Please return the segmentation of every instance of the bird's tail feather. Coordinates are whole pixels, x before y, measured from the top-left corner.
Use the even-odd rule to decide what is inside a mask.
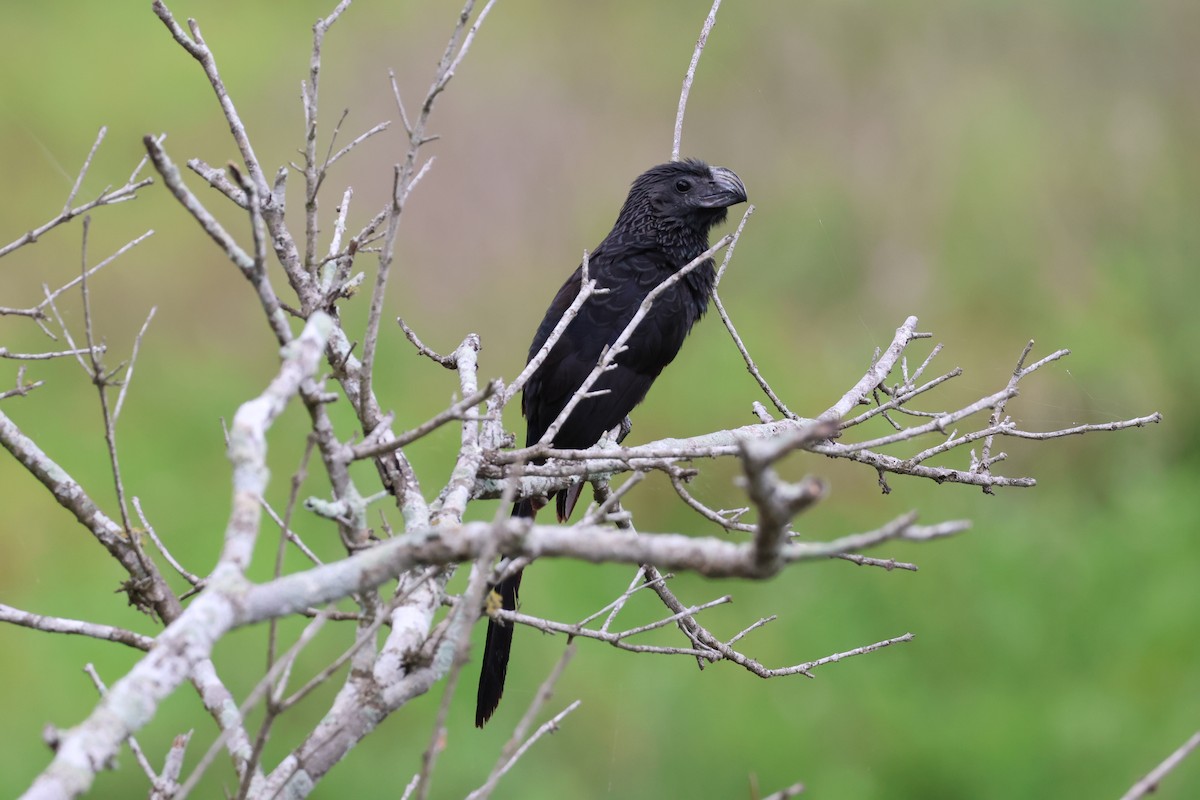
[[[476,726],[482,728],[497,708],[503,693],[514,629],[513,624],[489,619],[477,693]],[[503,610],[516,611],[522,573],[518,571],[495,585],[493,589],[500,597]],[[530,500],[523,500],[514,504],[512,516],[532,518],[536,512]]]
[[[571,515],[585,485],[582,480],[573,484],[565,490],[558,492],[556,496],[556,508],[557,520],[561,523],[567,521]]]

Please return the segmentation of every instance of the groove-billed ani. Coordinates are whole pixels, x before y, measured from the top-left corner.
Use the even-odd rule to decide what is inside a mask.
[[[707,249],[709,229],[725,220],[728,207],[747,200],[744,184],[734,172],[695,159],[657,165],[636,178],[611,232],[588,257],[589,274],[606,293],[590,296],[523,389],[522,410],[527,420],[526,446],[536,445],[599,361],[603,351],[621,334],[648,293]],[[617,359],[614,368],[602,374],[589,391],[608,390],[579,402],[552,440],[556,448],[588,448],[625,420],[666,365],[673,360],[694,323],[703,315],[716,277],[711,258],[659,295]],[[482,728],[496,708],[502,695],[514,626],[489,620],[477,699],[476,724]],[[532,341],[528,358],[532,361],[581,289],[581,267],[568,278],[554,298]],[[520,571],[495,585],[504,609],[515,610],[521,575]],[[556,504],[559,522],[570,516],[581,487],[557,493]],[[525,499],[514,504],[512,516],[533,517],[540,505]]]

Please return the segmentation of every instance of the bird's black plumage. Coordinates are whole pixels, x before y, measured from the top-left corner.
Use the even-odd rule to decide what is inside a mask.
[[[589,274],[606,293],[591,296],[584,304],[524,388],[522,409],[527,421],[526,446],[537,444],[599,361],[605,349],[617,339],[651,290],[707,250],[709,229],[725,220],[728,207],[747,200],[744,184],[732,171],[693,159],[654,166],[636,179],[611,231],[588,257]],[[556,448],[588,448],[619,425],[645,396],[654,380],[677,355],[688,332],[705,311],[716,275],[710,258],[658,296],[610,370],[602,374],[590,390],[607,392],[581,401],[552,439]],[[476,725],[481,727],[492,715],[502,694],[514,628],[490,619],[477,698]],[[527,359],[533,360],[579,292],[582,281],[582,264],[559,289],[535,334]],[[515,609],[521,576],[520,572],[496,585],[504,609]],[[579,489],[558,493],[556,506],[560,522],[570,515]],[[528,499],[514,504],[513,516],[532,517],[537,509]]]

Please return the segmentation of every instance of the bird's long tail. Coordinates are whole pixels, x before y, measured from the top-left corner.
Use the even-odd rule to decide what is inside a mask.
[[[476,726],[482,728],[495,711],[502,697],[514,630],[512,623],[489,619],[477,693]],[[515,611],[522,572],[518,571],[494,586],[493,590],[500,596],[503,610]],[[512,516],[534,518],[536,511],[530,501],[524,500],[514,504]]]

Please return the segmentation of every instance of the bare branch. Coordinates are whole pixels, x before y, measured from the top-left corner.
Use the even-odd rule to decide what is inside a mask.
[[[62,214],[68,214],[94,157],[107,133],[107,128],[103,125],[99,131],[97,137],[88,154],[74,184],[71,189],[63,207]]]
[[[15,388],[0,392],[0,400],[18,396],[25,396],[31,391],[43,385],[45,381],[26,382],[26,378],[25,374],[26,370],[25,365],[21,365],[18,369],[18,372],[15,383]]]
[[[1079,425],[1068,428],[1051,431],[1035,432],[1026,431],[1008,426],[1002,426],[996,433],[1007,436],[1035,440],[1046,440],[1093,432],[1111,432],[1158,423],[1162,421],[1162,415],[1156,412],[1149,415],[1123,420],[1101,423]]]
[[[701,54],[707,42],[708,37],[715,23],[716,15],[720,6],[721,0],[714,0],[708,15],[705,20],[694,50],[692,58],[683,81],[677,113],[674,131],[671,161],[680,160],[682,130],[687,101]]]
[[[464,399],[455,403],[416,428],[390,439],[369,445],[365,443],[353,448],[351,452],[354,460],[372,458],[385,453],[391,452],[423,437],[450,421],[466,419],[466,412],[485,401],[499,390],[499,380],[491,382]]]
[[[224,170],[211,167],[201,159],[194,158],[187,161],[187,166],[230,200],[243,209],[247,207],[248,200],[245,193],[230,180]]]
[[[135,366],[143,338],[157,310],[157,307],[151,307],[146,319],[135,338],[133,347],[124,378],[121,383],[121,387],[112,415],[113,425],[115,426],[120,416],[128,389],[131,383]]]
[[[102,127],[75,181],[62,211],[59,215],[40,226],[27,232],[6,245],[0,247],[0,259],[26,245],[36,242],[42,235],[59,226],[100,206],[110,205],[132,199],[136,196],[136,192],[153,182],[150,178],[136,180],[141,167],[134,170],[129,179],[124,185],[114,190],[109,186],[95,198],[76,207],[71,207],[95,155],[106,134],[106,128]]]
[[[269,194],[270,189],[236,108],[226,89],[218,71],[215,60],[201,34],[198,23],[193,19],[188,20],[191,37],[182,29],[162,0],[154,0],[152,8],[180,45],[200,63],[215,93],[254,184],[262,196]]]
[[[422,355],[436,362],[449,369],[455,369],[455,361],[453,356],[442,356],[426,346],[418,337],[414,330],[409,327],[402,318],[397,318],[397,322],[401,327],[406,336],[418,351]]]
[[[536,694],[534,699],[503,749],[499,762],[495,766],[483,785],[469,794],[466,800],[483,800],[491,795],[501,779],[542,735],[556,730],[560,722],[580,705],[581,701],[577,700],[568,705],[564,710],[538,728],[529,738],[522,742],[529,725],[552,695],[553,689],[574,654],[574,644],[568,644],[563,655]]]
[[[760,677],[777,677],[795,674],[802,674],[812,677],[811,670],[824,665],[838,662],[846,658],[870,653],[895,644],[908,642],[914,640],[914,635],[909,632],[900,636],[870,644],[847,651],[833,654],[817,660],[779,669],[769,670],[764,674],[759,672]]]
[[[1153,770],[1143,778],[1138,781],[1122,796],[1121,800],[1137,800],[1156,791],[1162,779],[1179,765],[1189,754],[1200,746],[1200,731],[1190,737],[1186,742]]]
[[[327,159],[326,163],[326,167],[331,166],[354,149],[356,147],[377,134],[387,130],[390,126],[390,121],[385,121],[377,124],[352,140]]]
[[[143,141],[152,162],[170,191],[235,265],[244,272],[251,272],[255,266],[255,260],[237,244],[234,239],[186,186],[177,167],[167,155],[159,139],[146,135]],[[162,4],[156,2],[156,8]]]
[[[150,796],[150,800],[172,800],[176,795],[179,789],[178,780],[181,774],[185,759],[186,749],[194,732],[190,730],[186,733],[174,737],[172,744],[164,761],[163,769]]]
[[[759,568],[765,571],[778,570],[782,565],[782,552],[788,528],[793,517],[820,499],[825,493],[825,483],[809,477],[796,484],[785,482],[778,477],[771,465],[785,454],[775,443],[747,440],[742,443],[741,458],[746,475],[743,484],[759,515],[753,539],[754,557]]]
[[[29,790],[30,797],[77,795],[89,789],[97,769],[111,759],[122,741],[149,721],[159,703],[194,669],[209,668],[212,645],[236,621],[233,598],[245,591],[245,579],[241,576],[256,537],[259,513],[258,500],[266,483],[265,452],[265,428],[280,412],[286,399],[298,391],[300,382],[315,370],[333,321],[326,315],[316,312],[295,344],[285,352],[280,374],[261,396],[242,405],[230,432],[230,456],[233,461],[234,491],[233,510],[226,534],[225,549],[207,588],[185,611],[174,613],[172,622],[157,639],[158,645],[109,691],[86,721],[63,735],[51,764],[41,773]],[[241,728],[236,722],[225,727],[220,741]],[[5,433],[5,419],[0,414],[0,434]]]
[[[154,234],[154,230],[149,230],[139,236],[131,240],[99,263],[69,281],[55,290],[47,293],[45,298],[36,306],[19,313],[37,318],[44,316],[43,310],[52,304],[57,297],[78,285],[84,280],[93,276],[99,271],[113,262]]]
[[[875,449],[900,442],[904,442],[928,433],[944,433],[951,425],[1006,401],[1017,394],[1014,387],[1005,389],[982,398],[958,410],[938,417],[923,425],[904,429],[893,434],[886,436],[845,445],[838,445],[839,450],[844,453],[850,453],[860,450]]]
[[[541,348],[528,362],[522,371],[505,390],[501,399],[501,407],[507,405],[524,386],[549,355],[550,352],[589,297],[609,290],[598,290],[595,278],[581,281],[579,292],[554,327]],[[586,272],[588,261],[588,254],[585,250],[581,268]]]
[[[153,638],[127,630],[97,623],[40,615],[20,610],[4,604],[0,604],[0,621],[6,622],[41,631],[85,636],[118,643],[147,652],[154,644]]]
[[[915,412],[904,407],[905,403],[918,396],[935,388],[946,381],[960,376],[963,372],[961,368],[956,368],[936,378],[917,388],[895,393],[893,399],[877,406],[850,420],[842,422],[842,428],[846,429],[862,423],[880,414],[894,409],[904,411],[905,413],[923,416],[942,416],[946,412]],[[938,350],[939,346],[931,354],[931,358]]]
[[[158,777],[149,762],[136,738],[130,734],[127,742],[139,765],[148,778],[152,786],[158,784]],[[102,698],[107,692],[107,687],[95,669],[93,664],[89,663],[83,668],[90,678]]]
[[[168,563],[189,583],[193,586],[199,585],[202,581],[198,576],[188,571],[177,561],[159,538],[155,530],[144,513],[139,498],[135,495],[131,501],[147,534]]]
[[[300,635],[284,657],[275,663],[267,673],[254,687],[236,711],[236,715],[239,721],[266,695],[268,691],[290,666],[299,652],[311,642],[327,620],[326,615],[319,615],[302,630]],[[180,800],[184,800],[194,788],[214,759],[217,753],[224,744],[228,733],[227,728],[216,739],[198,762],[192,773],[179,789],[176,797]]]
[[[733,340],[751,375],[774,405],[786,418],[795,420],[799,417],[788,408],[769,385],[758,366],[750,354],[734,325],[720,298],[717,287],[732,256],[733,251],[744,227],[755,207],[750,205],[743,216],[717,275],[713,290],[712,299],[719,316]]]
[[[78,348],[61,351],[51,351],[40,353],[13,353],[4,347],[0,347],[0,358],[15,360],[48,360],[62,357],[101,353],[106,351],[106,345],[100,344],[90,347]]]
[[[417,786],[417,798],[428,798],[432,776],[438,757],[445,746],[448,733],[447,721],[451,702],[454,696],[462,670],[470,655],[470,634],[486,594],[490,589],[488,584],[489,564],[494,556],[489,552],[482,555],[473,565],[467,587],[450,618],[443,642],[438,648],[450,654],[452,660],[445,680],[446,686],[433,728],[430,742],[423,754],[421,771]]]
[[[305,197],[306,222],[305,227],[305,267],[311,271],[315,269],[317,257],[318,211],[318,191],[325,176],[325,167],[330,163],[327,155],[324,165],[318,166],[316,152],[318,125],[318,104],[321,62],[321,50],[325,34],[350,4],[350,0],[341,0],[328,17],[319,19],[313,26],[313,42],[310,60],[309,82],[302,85],[302,97],[306,126],[304,169],[306,186]],[[329,143],[331,148],[337,130]]]
[[[83,232],[81,278],[80,282],[86,339],[88,344],[88,362],[90,366],[90,377],[97,390],[102,413],[105,440],[123,527],[136,554],[147,574],[157,574],[157,569],[145,553],[138,538],[134,536],[125,495],[124,486],[117,449],[115,428],[116,418],[111,412],[108,401],[108,389],[112,382],[112,376],[108,374],[96,351],[96,343],[93,329],[88,281],[87,248],[90,218],[85,217],[83,221]]]
[[[832,406],[820,415],[820,420],[841,420],[853,408],[865,400],[874,388],[882,384],[896,363],[899,357],[909,342],[916,338],[927,338],[929,334],[921,334],[916,332],[917,317],[910,315],[898,329],[891,344],[862,378]]]
[[[180,612],[179,602],[155,569],[148,571],[146,562],[141,558],[125,535],[123,528],[105,514],[68,472],[50,458],[4,414],[0,411],[0,443],[33,475],[51,492],[59,503],[76,517],[126,570],[131,579],[126,588],[132,602],[145,611],[154,613],[164,620],[173,620]]]
[[[494,618],[528,626],[546,633],[567,635],[569,639],[584,638],[602,641],[627,652],[698,656],[713,660],[719,660],[711,651],[701,651],[689,648],[681,648],[636,644],[627,641],[632,637],[679,623],[683,619],[692,617],[708,609],[733,602],[733,597],[726,595],[705,603],[685,608],[667,617],[634,628],[613,632],[606,628],[596,629],[584,627],[584,623],[567,624],[514,611],[497,611],[492,614]],[[621,598],[628,597],[631,592],[627,591]],[[661,583],[661,578],[656,582]]]
[[[750,509],[746,507],[729,511],[716,511],[705,505],[691,495],[684,485],[684,478],[675,470],[670,470],[669,474],[672,485],[679,496],[686,504],[711,521],[730,531],[751,532],[755,531],[755,526],[750,524],[738,522],[737,519]]]
[[[539,688],[530,704],[514,729],[512,735],[502,749],[500,758],[484,786],[478,791],[483,791],[486,797],[488,785],[494,786],[511,765],[515,763],[521,742],[526,736],[530,727],[546,703],[552,696],[555,688],[575,654],[576,648],[575,643],[568,643],[561,656]]]
[[[392,262],[397,232],[404,205],[412,189],[425,173],[430,163],[428,162],[417,172],[415,165],[419,150],[427,141],[425,130],[437,96],[443,91],[466,55],[478,31],[496,0],[488,0],[468,32],[466,28],[475,4],[475,0],[467,0],[454,28],[416,121],[411,124],[405,123],[409,136],[409,145],[403,164],[396,167],[392,199],[375,285],[368,314],[368,319],[363,341],[363,355],[359,378],[363,386],[361,395],[363,399],[371,395],[374,361],[384,296]]]
[[[322,312],[314,312],[302,334],[285,351],[283,364],[280,373],[259,397],[245,403],[239,408],[229,432],[229,455],[233,465],[233,508],[225,536],[225,545],[220,558],[221,565],[231,565],[241,572],[248,567],[258,532],[262,498],[268,479],[265,461],[266,449],[265,432],[292,396],[298,392],[302,381],[313,374],[334,321]]]
[[[913,572],[918,571],[917,565],[907,562],[899,562],[894,559],[877,559],[854,554],[844,553],[838,553],[831,557],[846,560],[861,566],[873,566],[882,568],[889,572],[895,569],[899,569]]]

